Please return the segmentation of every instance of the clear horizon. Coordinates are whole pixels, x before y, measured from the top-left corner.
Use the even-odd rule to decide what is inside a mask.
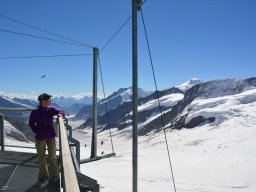
[[[10,98],[18,98],[16,97],[23,99],[30,99],[37,100],[38,95],[42,93],[39,93],[39,94],[32,92],[34,93],[28,94],[27,94],[19,92],[5,92],[0,90],[0,95],[6,96]],[[71,98],[80,99],[84,97],[85,96],[92,96],[92,92],[86,93],[82,92],[75,95],[67,95],[53,94],[49,92],[46,92],[53,95],[53,97],[60,97]],[[166,87],[165,89],[167,89],[174,87],[178,87],[186,83],[190,80],[195,79],[199,79],[195,77],[190,79],[189,80],[182,83],[178,85],[174,86]],[[99,99],[100,99],[104,98],[103,93],[101,93],[98,89],[98,93],[97,95]],[[122,88],[129,88],[127,87],[121,87],[116,90],[115,90],[107,95],[105,96],[107,97],[112,94],[116,91],[117,91]],[[142,87],[143,90],[148,92],[153,91],[155,91],[155,89],[149,90],[143,89]],[[230,79],[244,79],[242,78],[227,78]],[[207,82],[209,81],[205,81],[200,79],[199,80],[203,82]],[[224,79],[214,79],[217,80],[226,80]],[[161,91],[164,90],[164,89],[159,90]],[[254,78],[252,77],[247,77],[250,78]],[[256,79],[256,76],[254,76],[255,77]],[[211,81],[213,80],[208,80]],[[246,77],[245,79],[247,79]]]

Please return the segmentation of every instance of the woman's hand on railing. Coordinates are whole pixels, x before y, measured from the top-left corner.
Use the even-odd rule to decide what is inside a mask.
[[[59,117],[63,117],[63,115],[61,114],[56,115]]]

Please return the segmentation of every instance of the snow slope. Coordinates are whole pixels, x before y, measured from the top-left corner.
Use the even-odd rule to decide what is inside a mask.
[[[14,100],[16,99],[12,98],[2,95],[0,95],[0,99],[5,102],[9,102],[9,103],[14,105],[15,106],[27,108],[31,108],[31,106],[26,104],[21,103]]]
[[[19,144],[23,145],[29,143],[29,142],[25,135],[17,129],[11,125],[8,121],[4,120],[4,127],[5,139],[5,143],[8,145],[15,145]],[[22,141],[26,141],[27,142],[22,142]]]
[[[168,107],[170,107],[176,105],[178,101],[182,100],[184,96],[183,94],[170,94],[165,96],[164,96],[159,99],[161,106]],[[139,106],[138,109],[139,112],[145,110],[153,109],[154,108],[158,107],[158,100],[156,99],[145,103],[144,104]]]
[[[190,104],[185,109],[179,116],[186,115],[186,123],[199,116],[210,117],[215,117],[215,121],[201,124],[192,129],[171,130],[167,130],[168,145],[170,150],[174,176],[177,192],[256,192],[256,168],[255,164],[256,160],[256,89],[248,89],[242,93],[222,95],[214,94],[203,97],[197,98]],[[81,165],[81,171],[85,174],[97,180],[101,187],[101,192],[128,192],[132,191],[132,149],[131,126],[119,131],[116,129],[112,129],[113,140],[116,157],[106,159]],[[138,187],[138,191],[143,192],[151,191],[158,192],[163,192],[174,191],[163,132],[154,133],[139,137]],[[75,130],[72,135],[81,142],[81,158],[87,158],[90,156],[91,136],[91,129]],[[109,130],[98,133],[98,155],[102,154],[112,153],[109,135]],[[157,104],[154,100],[150,105],[146,103],[140,110],[146,110]],[[78,126],[80,122],[70,121],[71,126]],[[170,97],[163,97],[161,102],[169,101]],[[175,102],[183,96],[177,96]],[[150,118],[156,118],[157,114]],[[100,141],[105,141],[102,145]],[[169,105],[170,101],[165,103]]]
[[[256,130],[255,126],[256,122],[256,90],[254,89],[238,94],[212,98],[199,98],[192,102],[183,112],[188,114],[186,121],[190,121],[194,117],[198,116],[215,117],[215,122],[200,125],[193,129],[172,130],[167,132],[168,143],[170,149],[176,187],[179,192],[193,191],[198,192],[252,192],[256,191],[256,168],[255,164],[256,160]],[[124,192],[132,191],[132,149],[131,128],[127,128],[120,131],[113,129],[114,142],[116,157],[82,165],[82,172],[98,180],[101,185],[101,191],[106,192]],[[165,143],[163,132],[161,132],[153,135],[145,136],[139,138],[139,191],[150,191],[159,192],[174,191],[173,188],[166,148]],[[81,146],[86,143],[87,147],[82,149],[83,157],[89,157],[90,149],[90,140],[91,134],[88,129],[83,132],[74,132],[75,137],[80,138],[83,144]],[[98,139],[99,142],[103,140],[104,144],[99,146],[98,155],[104,150],[105,154],[111,152],[110,140],[108,130],[99,134]]]
[[[254,126],[256,117],[254,115],[253,120],[245,126],[242,117],[236,117],[231,119],[219,126],[205,125],[195,129],[184,129],[180,131],[176,130],[167,133],[169,144],[177,191],[184,192],[188,191],[203,192],[236,192],[240,191],[247,192],[252,192],[256,190],[256,169],[255,165],[256,157],[255,146],[256,148],[256,132]],[[132,191],[132,150],[131,129],[127,129],[120,132],[113,131],[116,157],[81,165],[81,171],[91,177],[96,178],[101,185],[101,191],[106,192],[124,192]],[[163,133],[160,133],[149,137],[140,137],[139,142],[139,191],[151,191],[158,192],[173,191],[168,160]],[[99,134],[99,141],[104,140],[104,146],[99,146],[99,154],[103,151],[106,153],[111,151],[110,143],[107,132]],[[89,157],[90,149],[90,134],[84,136],[80,133],[74,133],[75,137],[80,137],[83,143],[87,143],[87,148],[82,149],[83,157]],[[243,115],[247,115],[249,111],[244,111]]]
[[[238,105],[239,111],[235,111],[235,115],[232,115],[224,121],[220,123],[205,124],[193,129],[171,130],[167,132],[168,143],[169,145],[176,187],[178,192],[255,192],[256,190],[256,168],[255,164],[256,160],[256,131],[255,127],[256,121],[256,104],[254,99],[255,92],[253,90],[228,98],[224,100],[233,100],[232,105],[226,108],[231,109]],[[81,169],[83,173],[97,180],[101,187],[101,192],[128,192],[132,191],[132,150],[131,127],[119,131],[112,129],[113,140],[115,149],[117,156],[115,157],[81,165]],[[174,191],[169,166],[164,137],[163,132],[146,136],[139,137],[139,168],[138,191],[144,192],[148,191],[161,192]],[[81,158],[86,158],[90,156],[90,146],[91,130],[86,129],[83,131],[77,131],[73,132],[74,137],[80,140],[81,144]],[[105,154],[112,152],[108,130],[98,134],[98,154],[100,155],[103,150]],[[223,112],[223,106],[219,105],[211,105],[214,100],[210,99],[207,106],[207,100],[196,101],[192,104],[203,110],[208,106],[215,110],[215,114]],[[195,115],[199,110],[195,110],[189,115]],[[70,123],[77,126],[78,122],[69,121]],[[88,147],[83,147],[85,143]],[[105,142],[101,145],[101,141]]]
[[[202,116],[207,118],[211,117],[215,117],[216,119],[214,123],[212,124],[217,125],[218,125],[233,117],[237,116],[241,116],[241,113],[244,108],[248,108],[251,106],[255,106],[256,104],[256,89],[251,89],[253,90],[248,90],[239,94],[225,96],[221,97],[209,98],[210,99],[204,98],[198,98],[196,99],[185,109],[181,115],[183,115],[187,113],[188,115],[186,119],[186,123],[190,121],[193,118],[198,116]]]

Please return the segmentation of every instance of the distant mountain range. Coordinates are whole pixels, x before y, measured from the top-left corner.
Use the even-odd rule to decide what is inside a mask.
[[[160,98],[161,108],[163,114],[162,118],[159,111],[156,91],[148,96],[139,100],[139,112],[138,116],[139,130],[139,135],[144,135],[154,131],[159,131],[164,128],[171,129],[194,128],[206,123],[213,124],[217,124],[224,121],[230,115],[235,113],[235,111],[229,110],[239,104],[248,103],[255,105],[256,97],[256,79],[255,77],[243,80],[237,79],[218,80],[206,82],[202,82],[197,79],[193,79],[179,86],[157,92]],[[108,115],[104,114],[98,116],[98,127],[100,130],[104,130],[108,128],[117,128],[120,130],[132,126],[132,103],[129,101],[123,103],[109,111]],[[82,129],[92,126],[92,119],[88,118],[79,128]],[[223,113],[218,107],[223,105]],[[198,114],[194,111],[201,111]],[[214,102],[216,100],[219,102]]]
[[[54,96],[52,99],[53,103],[52,104],[53,106],[58,107],[64,109],[67,114],[75,114],[85,105],[91,105],[92,101],[92,94],[88,94],[82,93],[80,95],[72,97]],[[0,92],[0,96],[1,96],[13,103],[20,104],[31,108],[35,108],[38,104],[38,101],[34,98],[38,98],[35,96],[34,95],[33,99],[29,98],[24,98],[27,96],[23,95],[22,95],[20,99],[18,94],[16,97],[14,94],[5,94]]]
[[[132,89],[131,87],[129,88],[121,88],[117,91],[108,96],[107,98],[99,100],[97,107],[97,111],[98,115],[103,115],[106,111],[106,106],[108,110],[114,109],[124,103],[129,102],[131,101],[132,97]],[[81,109],[76,115],[74,119],[78,120],[82,119],[86,119],[91,117],[92,113],[92,109],[91,105],[86,105],[81,108]],[[151,94],[153,92],[149,91],[146,91],[140,88],[138,90],[138,96],[139,98],[143,98]]]
[[[62,108],[67,115],[72,114],[76,114],[75,119],[79,119],[91,117],[92,99],[92,94],[80,94],[79,96],[73,97],[62,97],[64,96],[57,97],[53,97],[52,100],[53,101],[52,105],[58,108]],[[33,140],[34,137],[28,125],[29,112],[18,112],[12,111],[8,112],[6,111],[1,112],[4,114],[6,119],[13,127],[17,127],[20,131],[26,135],[28,139]],[[132,93],[131,88],[122,88],[112,94],[105,99],[107,100],[102,100],[98,99],[99,103],[98,105],[100,110],[98,112],[100,114],[105,112],[105,106],[104,102],[108,103],[109,110],[116,107],[124,102],[131,100]],[[11,96],[3,94],[0,94],[0,107],[21,108],[36,108],[38,105],[38,101],[31,99],[25,99],[23,95],[22,98],[17,98],[12,94]],[[146,96],[151,93],[143,90],[139,88],[139,96],[142,97]],[[17,131],[14,136],[16,136]]]
[[[171,129],[194,128],[204,124],[217,124],[222,122],[231,115],[235,115],[235,111],[229,110],[240,104],[248,104],[255,105],[256,97],[256,77],[246,79],[234,79],[218,80],[203,82],[198,79],[194,78],[178,86],[156,92],[148,92],[141,89],[138,90],[139,96],[138,120],[139,126],[139,134],[143,135],[164,129],[162,128]],[[98,101],[98,129],[102,131],[109,128],[116,128],[119,130],[131,127],[132,123],[132,101],[131,103],[132,92],[132,88],[122,88],[105,98]],[[73,120],[84,120],[84,123],[78,128],[81,129],[92,127],[91,111],[92,107],[90,102],[91,96],[86,95],[85,98],[80,98],[76,100],[72,98],[57,97],[53,98],[54,105],[64,109],[68,109],[75,115]],[[11,125],[18,128],[28,139],[31,139],[31,135],[28,130],[30,130],[27,124],[29,113],[19,112],[4,112],[7,116],[7,118]],[[2,95],[0,98],[0,107],[36,107],[38,102],[29,99],[11,98]],[[157,96],[158,94],[163,115],[161,118],[158,104]],[[13,116],[23,116],[23,121],[11,117]],[[106,106],[108,110],[106,114]]]
[[[67,114],[71,114],[73,115],[79,112],[81,108],[85,105],[91,105],[92,103],[92,94],[80,94],[79,96],[73,97],[65,97],[61,96],[57,97],[55,95],[52,99],[52,101],[62,108],[66,113]]]
[[[67,107],[71,106],[75,104],[82,104],[87,105],[92,103],[92,94],[87,94],[83,93],[78,96],[68,97],[59,96],[55,96],[51,99],[60,106],[63,107]]]

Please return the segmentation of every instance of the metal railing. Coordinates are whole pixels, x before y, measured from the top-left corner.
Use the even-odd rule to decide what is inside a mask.
[[[12,108],[4,107],[0,107],[0,111],[32,111],[35,109],[33,108]]]
[[[62,186],[66,192],[79,192],[77,191],[86,192],[99,192],[99,185],[97,181],[85,175],[80,172],[80,142],[72,137],[72,127],[68,123],[68,119],[61,117],[56,118],[59,134],[59,156],[61,164],[61,180]],[[0,140],[1,150],[4,151],[6,147],[27,148],[36,149],[35,147],[30,147],[14,145],[5,145],[5,141],[4,120],[9,116],[3,115],[5,114],[0,113]],[[24,108],[1,108],[0,106],[0,111],[31,111],[34,109]],[[72,147],[76,147],[75,152]]]
[[[5,147],[11,147],[24,148],[35,149],[35,147],[22,146],[14,145],[6,145],[5,142],[5,136],[4,125],[4,121],[5,117],[8,117],[2,113],[0,113],[0,140],[1,150],[4,151],[5,149]],[[0,111],[11,112],[18,112],[16,111],[22,112],[31,111],[34,109],[32,108],[14,108],[0,107]]]
[[[4,139],[4,118],[2,114],[0,114],[0,140],[1,150],[4,151],[4,146],[5,148],[4,142],[5,144]]]
[[[2,152],[6,147],[13,148],[19,148],[32,149],[36,149],[34,145],[35,144],[32,144],[25,146],[24,145],[20,146],[15,143],[15,145],[10,144],[6,144],[5,138],[4,123],[5,118],[10,117],[6,115],[0,113],[0,144]],[[68,146],[75,147],[75,153],[77,160],[80,166],[80,142],[72,137],[72,127],[68,124],[68,120],[67,118],[63,118],[64,124],[68,134],[68,138],[70,142]],[[27,111],[31,111],[34,109],[32,108],[10,108],[4,107],[6,108],[0,107],[0,111],[23,111],[23,112]],[[15,118],[23,118],[25,117],[20,117],[16,116]],[[53,120],[57,121],[57,117]],[[56,150],[59,151],[59,149]],[[48,150],[47,148],[46,150]]]
[[[62,174],[61,175],[62,178],[64,191],[71,192],[76,192],[80,191],[77,178],[76,171],[77,168],[75,169],[73,162],[70,146],[75,146],[76,148],[76,156],[78,164],[79,166],[80,164],[80,143],[72,137],[72,127],[68,125],[68,121],[66,118],[58,117],[56,120],[58,125],[59,135],[59,146],[60,156],[59,154],[60,161],[62,166],[61,167]],[[35,147],[31,147],[12,145],[5,145],[5,141],[4,120],[6,116],[5,115],[0,113],[0,140],[1,150],[4,151],[6,147],[25,148],[36,149]],[[0,111],[31,111],[34,109],[26,108],[0,108]],[[70,144],[69,142],[70,141],[74,144]],[[66,130],[67,127],[67,132]]]

